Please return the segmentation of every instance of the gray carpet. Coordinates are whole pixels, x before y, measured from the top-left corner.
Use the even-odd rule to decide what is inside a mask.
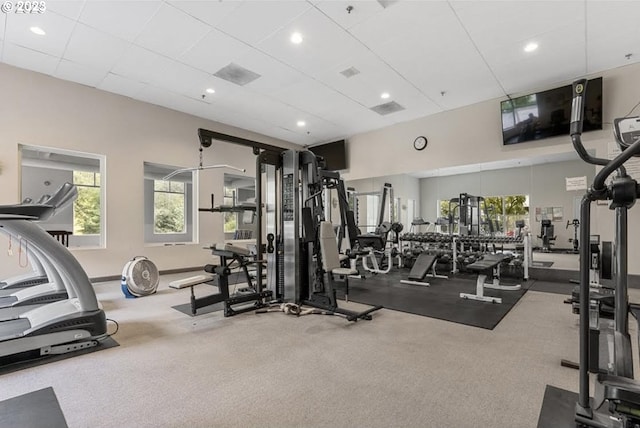
[[[531,286],[528,290],[534,291],[565,295],[565,296],[570,297],[573,289],[577,284],[558,282],[544,281],[536,280]]]
[[[522,283],[522,289],[517,291],[505,291],[485,289],[485,295],[502,298],[502,303],[498,304],[462,299],[458,296],[462,293],[475,293],[476,287],[476,275],[457,275],[449,279],[432,278],[426,277],[431,287],[403,284],[399,281],[408,277],[408,270],[396,270],[389,273],[370,276],[363,280],[355,279],[349,279],[349,300],[372,306],[381,305],[386,308],[486,329],[494,329],[524,294],[531,283]],[[340,291],[339,296],[344,296]],[[512,284],[517,282],[510,280]]]
[[[341,318],[312,315],[294,318],[280,313],[257,315],[249,313],[225,319],[220,312],[190,318],[170,307],[189,302],[189,290],[168,290],[168,282],[180,276],[162,276],[158,293],[141,299],[123,299],[118,281],[95,285],[109,318],[119,321],[118,348],[69,359],[1,376],[0,401],[49,386],[54,388],[69,426],[99,428],[218,427],[222,428],[273,427],[463,428],[480,427],[503,428],[536,428],[546,385],[576,391],[577,372],[559,366],[560,358],[577,359],[578,345],[576,318],[557,295],[546,293],[526,293],[493,331],[385,309],[373,314],[373,321],[350,323]],[[365,309],[360,304],[340,302],[349,309]],[[638,298],[640,291],[630,290]]]
[[[18,396],[0,402],[0,427],[15,428],[67,428],[68,426],[52,387],[48,387],[43,389]]]

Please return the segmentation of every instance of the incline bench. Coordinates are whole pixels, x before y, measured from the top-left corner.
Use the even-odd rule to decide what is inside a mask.
[[[465,267],[473,272],[478,272],[478,276],[476,286],[476,294],[460,293],[461,298],[494,303],[503,303],[501,298],[486,296],[484,294],[484,288],[508,291],[515,291],[521,288],[521,284],[509,286],[500,284],[500,263],[511,260],[512,256],[501,253],[484,255],[484,258]],[[489,274],[493,275],[493,283],[484,283]]]
[[[437,256],[422,252],[414,263],[407,280],[402,280],[399,282],[406,284],[415,285],[430,286],[430,284],[424,280],[430,270],[432,271],[431,276],[434,277],[448,279],[447,276],[437,274],[435,268],[437,260]]]

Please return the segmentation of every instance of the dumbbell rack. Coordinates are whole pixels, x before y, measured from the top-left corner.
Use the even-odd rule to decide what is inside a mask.
[[[465,253],[465,247],[485,248],[484,252],[478,250],[473,254],[467,254],[475,258],[487,252],[486,248],[490,245],[500,244],[503,250],[505,245],[512,245],[516,247],[523,244],[523,258],[522,265],[524,270],[523,275],[526,281],[529,277],[529,270],[531,263],[531,241],[529,236],[519,237],[470,235],[465,236],[445,234],[443,233],[407,233],[402,236],[401,241],[409,243],[409,249],[413,250],[413,243],[427,244],[425,251],[437,252],[441,256],[446,254],[450,255],[452,263],[452,268],[451,272],[455,274],[459,272],[459,265],[458,256]],[[433,245],[439,245],[435,249]],[[443,246],[448,248],[443,250]]]

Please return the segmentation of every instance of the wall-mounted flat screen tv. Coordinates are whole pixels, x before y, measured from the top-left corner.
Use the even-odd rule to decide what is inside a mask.
[[[317,156],[321,156],[323,158],[326,165],[326,170],[335,171],[347,169],[346,152],[346,144],[345,140],[339,140],[334,142],[311,147],[308,149]]]
[[[508,145],[545,139],[551,137],[569,134],[572,99],[572,85],[562,87],[506,100],[501,103],[503,144]],[[583,131],[602,130],[602,77],[588,81],[584,111],[584,126]]]

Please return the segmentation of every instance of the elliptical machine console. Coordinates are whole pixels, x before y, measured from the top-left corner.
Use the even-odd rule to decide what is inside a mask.
[[[580,236],[580,308],[589,308],[591,303],[590,287],[590,230],[591,202],[599,200],[610,202],[609,208],[615,211],[615,298],[613,344],[613,354],[609,373],[598,373],[595,382],[595,392],[592,404],[590,400],[589,372],[593,369],[590,359],[598,349],[589,327],[598,321],[590,318],[592,311],[580,310],[580,357],[579,398],[576,406],[575,421],[582,426],[606,428],[619,428],[636,427],[640,422],[640,382],[633,379],[633,357],[628,325],[630,311],[637,318],[640,314],[640,308],[629,304],[627,286],[628,248],[627,241],[628,211],[635,203],[640,194],[640,185],[628,175],[623,165],[633,156],[640,156],[640,135],[631,125],[638,124],[638,117],[614,120],[615,138],[623,152],[611,160],[591,156],[584,147],[581,140],[587,80],[581,79],[573,83],[573,97],[570,133],[574,149],[586,163],[604,166],[596,175],[592,184],[581,201]],[[608,184],[606,179],[615,174]]]

